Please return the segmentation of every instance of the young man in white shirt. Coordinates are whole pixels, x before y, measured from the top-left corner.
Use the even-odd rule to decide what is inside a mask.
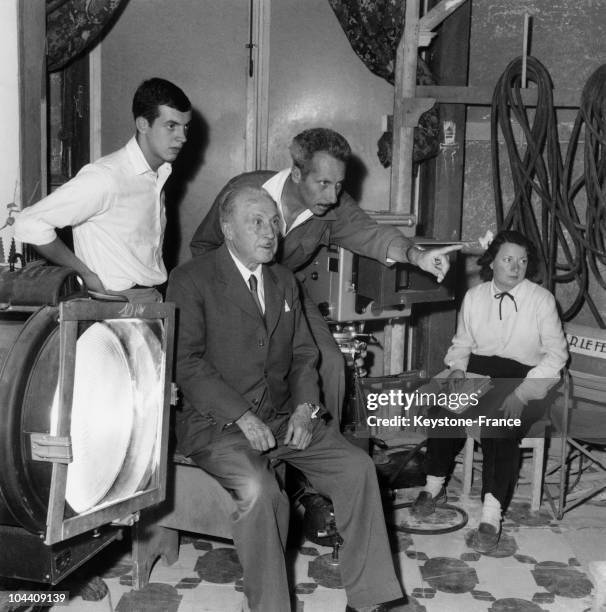
[[[132,109],[137,133],[123,148],[83,167],[75,177],[36,204],[22,211],[15,221],[15,239],[32,244],[41,255],[53,263],[73,268],[81,277],[89,290],[106,294],[123,294],[129,299],[162,299],[154,287],[165,283],[167,275],[162,258],[162,245],[166,222],[163,187],[171,172],[172,165],[186,141],[191,115],[191,103],[183,91],[171,82],[156,77],[143,82],[134,95]],[[57,235],[55,229],[72,226],[75,252],[71,251]]]

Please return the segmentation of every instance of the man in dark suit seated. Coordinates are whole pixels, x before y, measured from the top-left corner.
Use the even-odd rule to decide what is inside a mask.
[[[177,380],[183,394],[183,407],[175,419],[179,449],[215,478],[231,493],[237,509],[231,518],[235,545],[244,570],[244,590],[250,609],[260,612],[285,612],[291,608],[284,554],[289,520],[289,500],[276,479],[272,466],[275,460],[288,462],[303,472],[314,488],[333,502],[337,528],[344,541],[340,564],[342,580],[351,610],[386,610],[390,607],[376,604],[403,597],[393,566],[374,466],[369,456],[346,441],[334,427],[327,427],[320,404],[317,369],[318,352],[302,313],[296,279],[288,269],[272,262],[278,245],[280,219],[275,202],[262,188],[245,187],[234,190],[223,199],[219,213],[225,244],[176,268],[170,275],[167,298],[178,306]]]
[[[319,373],[324,405],[339,422],[346,394],[344,359],[322,314],[307,292],[305,275],[302,271],[322,246],[337,246],[386,264],[397,262],[409,263],[436,276],[440,283],[449,269],[448,253],[462,247],[454,246],[423,250],[393,226],[379,223],[368,215],[343,188],[347,164],[352,154],[349,143],[342,135],[330,129],[318,127],[305,130],[294,137],[289,149],[293,165],[278,172],[265,170],[245,173],[231,179],[219,194],[194,234],[191,243],[191,249],[194,256],[218,247],[223,243],[219,212],[226,195],[235,188],[247,186],[263,187],[277,203],[282,238],[277,261],[296,273],[301,281],[303,309],[313,337],[320,351]]]

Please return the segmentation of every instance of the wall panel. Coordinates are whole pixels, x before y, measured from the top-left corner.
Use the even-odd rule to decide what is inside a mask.
[[[134,127],[130,109],[133,93],[141,81],[152,76],[167,78],[182,87],[190,98],[195,111],[190,140],[176,164],[167,195],[169,226],[166,244],[168,266],[189,259],[189,242],[195,229],[224,183],[233,176],[243,171],[244,163],[247,51],[244,45],[248,42],[248,3],[241,0],[222,0],[218,2],[195,0],[130,0],[120,18],[102,44],[102,150],[104,154],[121,146],[133,132]]]

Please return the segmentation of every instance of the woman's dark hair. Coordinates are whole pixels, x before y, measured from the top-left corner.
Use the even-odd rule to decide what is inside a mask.
[[[489,265],[495,260],[500,248],[503,244],[510,243],[518,245],[522,247],[526,250],[528,261],[526,272],[526,278],[535,278],[538,271],[538,260],[536,250],[532,242],[518,231],[509,230],[507,231],[500,231],[495,237],[488,247],[485,253],[479,258],[477,262],[480,267],[480,276],[483,281],[488,281],[493,279],[493,272]]]

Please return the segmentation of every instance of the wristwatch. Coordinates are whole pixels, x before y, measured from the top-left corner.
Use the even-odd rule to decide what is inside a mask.
[[[310,409],[311,413],[310,418],[314,419],[318,418],[318,414],[321,410],[321,406],[315,403],[311,402],[305,402],[301,405],[308,407]]]

